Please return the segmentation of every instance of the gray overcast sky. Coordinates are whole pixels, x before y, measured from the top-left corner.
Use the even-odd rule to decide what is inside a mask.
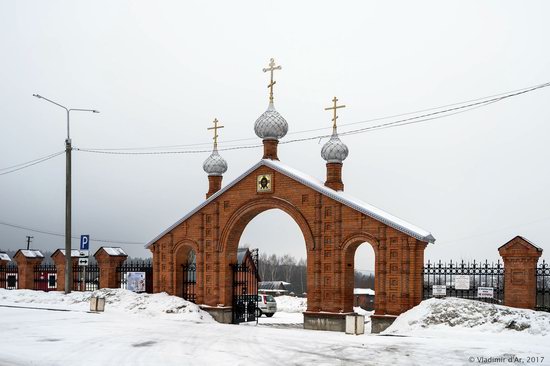
[[[472,99],[550,81],[549,1],[472,1],[358,2],[290,1],[266,2],[140,1],[0,1],[0,169],[64,149],[65,119],[64,111],[31,96],[34,92],[73,107],[100,109],[101,114],[73,114],[71,132],[74,146],[100,148],[173,145],[212,141],[208,128],[215,116],[227,127],[220,132],[222,141],[254,136],[253,123],[267,106],[267,75],[260,72],[272,56],[284,69],[276,75],[276,106],[294,131],[331,126],[330,115],[323,110],[335,94],[348,107],[340,113],[339,123],[349,123]],[[427,259],[497,259],[497,247],[518,233],[550,251],[549,135],[550,87],[461,114],[427,123],[343,137],[351,152],[342,169],[347,192],[432,232],[438,241],[426,250]],[[99,238],[147,242],[202,201],[208,184],[201,164],[208,154],[153,156],[116,156],[75,152],[73,170],[73,232]],[[64,231],[64,156],[17,172],[0,176],[0,221],[58,232]],[[267,252],[306,255],[298,227],[283,213],[272,211],[260,215],[247,228],[242,240]],[[323,180],[325,171],[318,141],[282,145],[278,153],[282,161]],[[52,249],[64,246],[64,239],[0,226],[0,249],[22,248],[27,234],[33,235],[35,248]],[[231,181],[261,158],[261,149],[222,152],[230,166],[223,183]],[[131,255],[148,255],[141,245],[123,246]],[[358,268],[371,267],[372,260],[362,258]]]

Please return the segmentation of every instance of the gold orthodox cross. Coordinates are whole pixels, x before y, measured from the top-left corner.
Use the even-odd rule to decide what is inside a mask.
[[[270,58],[269,68],[263,68],[263,72],[267,72],[270,71],[270,75],[271,79],[270,84],[267,86],[270,90],[270,102],[273,102],[273,87],[276,83],[273,78],[274,74],[274,70],[280,70],[283,68],[279,65],[280,66],[275,66],[275,62],[273,58]]]
[[[218,121],[216,117],[213,122],[214,123],[214,127],[210,127],[206,129],[209,130],[214,130],[214,138],[213,136],[214,144],[214,149],[217,149],[217,141],[218,135],[217,130],[225,127],[223,126],[218,126],[219,121]]]
[[[334,103],[333,107],[328,107],[324,109],[327,110],[333,110],[333,120],[332,118],[333,124],[333,128],[335,131],[336,127],[336,122],[338,117],[337,114],[337,109],[346,107],[347,106],[343,105],[338,106],[337,104],[338,100],[337,97],[334,97],[332,101]]]

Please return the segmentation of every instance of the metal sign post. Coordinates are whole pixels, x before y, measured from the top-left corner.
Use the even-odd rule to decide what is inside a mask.
[[[81,235],[80,242],[79,262],[79,266],[82,266],[82,279],[81,277],[82,286],[81,284],[82,291],[86,291],[86,267],[88,266],[89,258],[89,235]]]

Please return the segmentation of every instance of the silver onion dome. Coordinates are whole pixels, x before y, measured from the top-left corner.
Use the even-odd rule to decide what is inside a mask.
[[[211,155],[204,161],[203,166],[203,170],[210,176],[220,176],[227,171],[228,167],[226,160],[222,157],[218,153],[217,149],[214,149]]]
[[[329,163],[342,163],[347,157],[349,153],[348,148],[339,138],[335,128],[331,137],[322,147],[321,154],[322,158]]]
[[[268,108],[256,121],[254,125],[254,129],[257,136],[263,139],[268,140],[277,140],[283,137],[287,134],[288,130],[288,124],[286,120],[276,111],[272,102],[268,105]]]

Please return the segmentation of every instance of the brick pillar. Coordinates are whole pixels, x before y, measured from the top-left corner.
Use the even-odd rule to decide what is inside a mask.
[[[221,175],[217,176],[213,175],[209,175],[208,177],[209,185],[209,190],[206,195],[207,200],[211,195],[212,195],[221,189],[222,179],[223,178]]]
[[[0,271],[5,273],[5,271],[7,264],[8,262],[9,264],[10,260],[5,259],[0,259]],[[6,280],[4,277],[3,280],[0,281],[0,288],[5,288],[6,284]]]
[[[18,269],[18,289],[34,289],[34,268],[40,264],[44,258],[42,254],[38,251],[30,250],[20,250],[15,254],[14,259],[17,263]],[[36,254],[30,254],[31,252]]]
[[[50,256],[54,262],[56,266],[57,276],[57,291],[65,291],[65,250],[58,249]],[[77,262],[77,257],[73,255],[73,264]],[[70,289],[74,288],[72,282],[69,287]],[[72,277],[69,281],[73,281]],[[73,272],[73,278],[74,276],[74,270]]]
[[[116,270],[127,258],[127,254],[118,254],[114,255],[109,253],[113,249],[121,249],[119,248],[107,248],[101,247],[94,255],[94,256],[98,264],[100,273],[99,284],[99,288],[119,288],[120,286],[118,275]]]
[[[508,306],[521,308],[534,309],[536,305],[536,269],[538,260],[542,254],[542,249],[522,237],[517,236],[499,248],[499,253],[503,259],[505,272],[504,275],[504,305]]]
[[[264,159],[279,160],[278,157],[277,152],[278,140],[263,140],[264,150],[263,160]]]
[[[342,181],[342,169],[343,163],[326,163],[327,171],[327,178],[325,184],[325,186],[337,191],[344,191],[344,185]]]

